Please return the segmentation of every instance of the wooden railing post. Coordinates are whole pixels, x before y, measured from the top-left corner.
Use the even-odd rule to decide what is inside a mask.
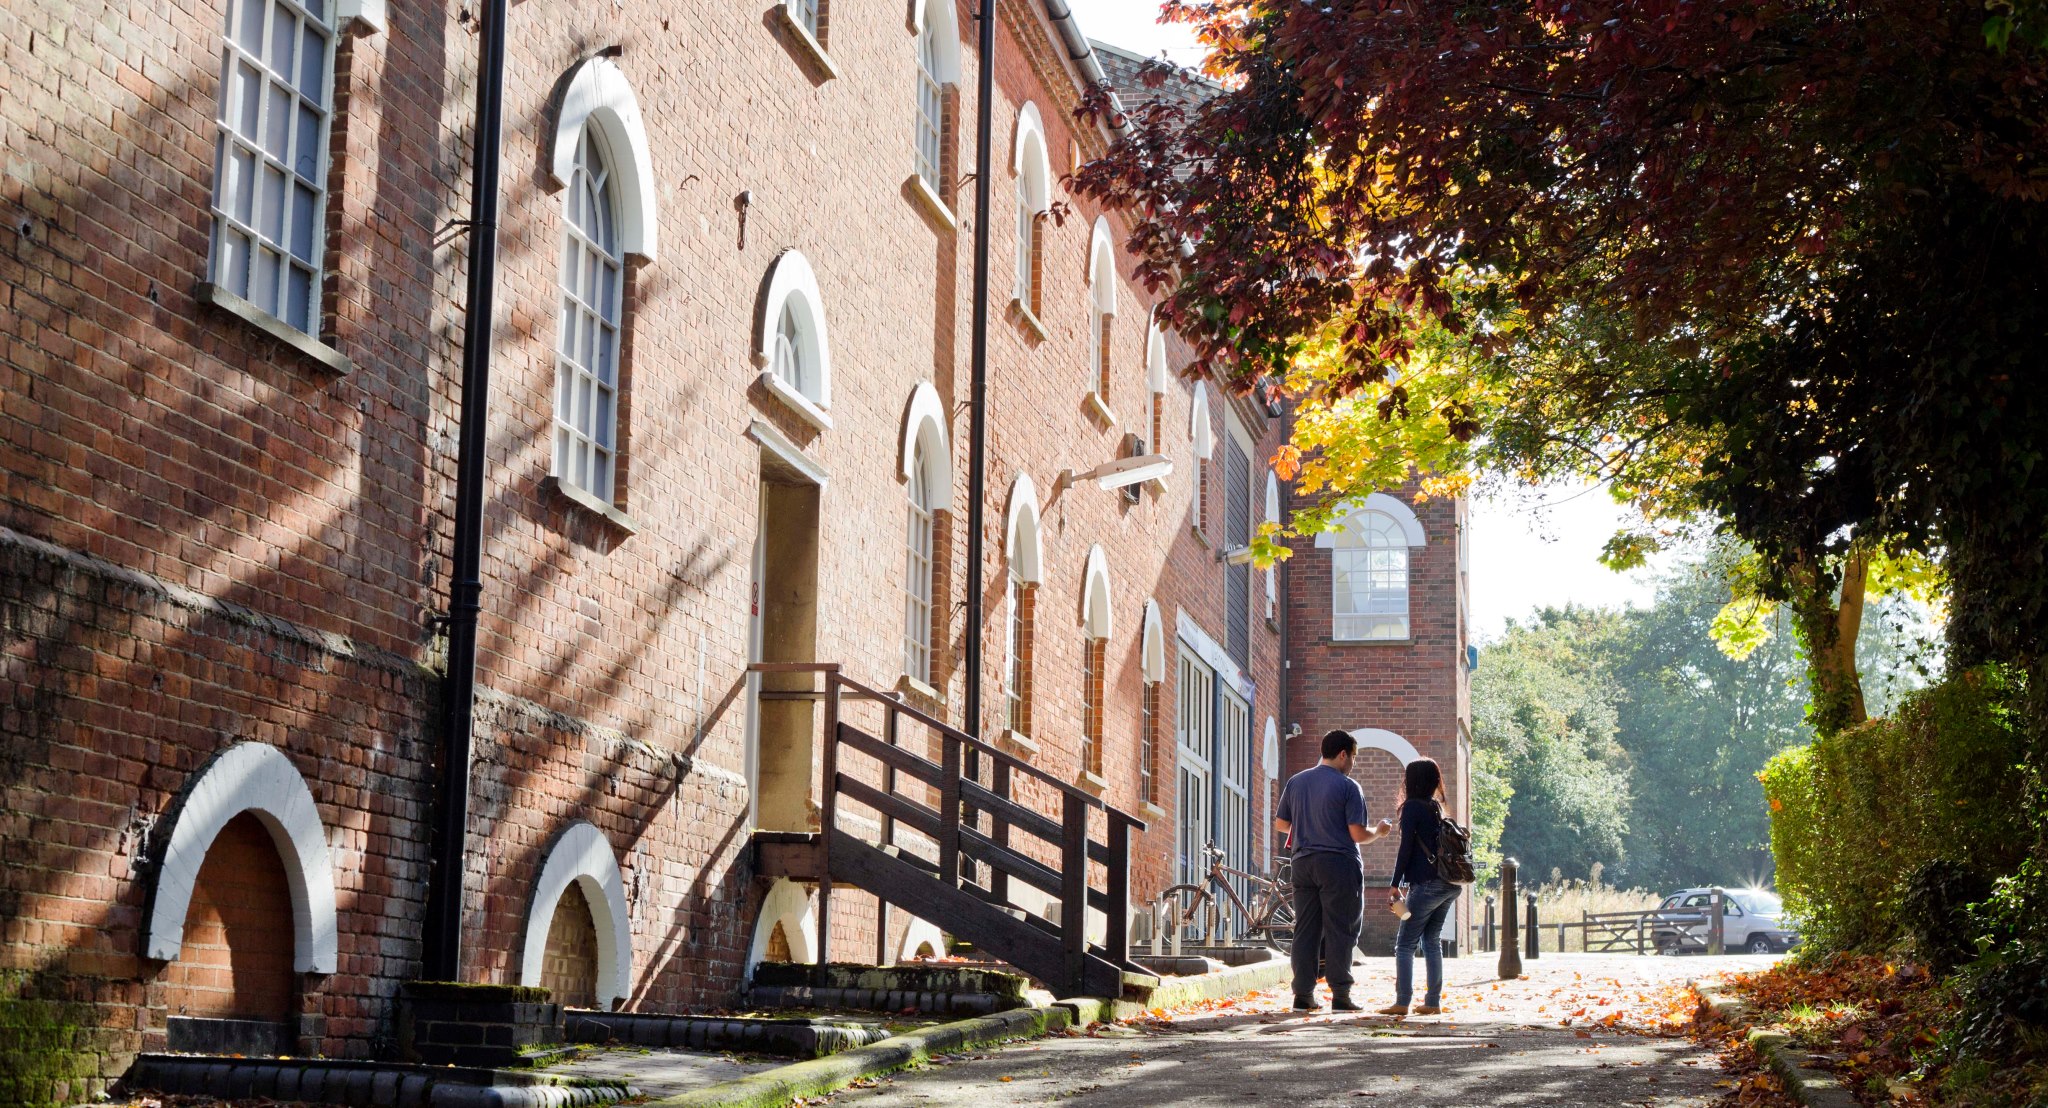
[[[1087,807],[1071,795],[1062,797],[1062,886],[1060,916],[1061,937],[1068,972],[1067,995],[1078,995],[1085,986],[1087,949],[1086,926],[1087,898]]]
[[[1709,908],[1711,915],[1707,930],[1707,953],[1711,956],[1722,956],[1725,952],[1725,908],[1727,901],[1727,894],[1721,887],[1714,887],[1711,893]]]
[[[830,911],[833,887],[830,866],[830,842],[836,823],[838,746],[841,705],[841,690],[837,666],[824,669],[824,715],[822,740],[819,856],[822,862],[818,885],[818,904],[815,981],[822,986],[831,958],[832,932]]]
[[[962,748],[960,742],[951,734],[942,735],[942,771],[940,781],[940,826],[938,840],[939,862],[939,879],[950,887],[958,887],[960,871],[960,835]]]
[[[1005,800],[1013,799],[1010,764],[998,758],[993,765],[991,789],[999,797]],[[990,866],[989,889],[997,903],[1008,903],[1009,891],[1009,875],[999,868]],[[991,838],[998,846],[1008,848],[1011,842],[1010,823],[999,814],[992,813]]]
[[[1121,811],[1111,811],[1107,818],[1108,849],[1109,855],[1106,867],[1107,914],[1105,944],[1109,960],[1120,967],[1129,961],[1129,851],[1131,831],[1129,822]]]
[[[891,906],[885,898],[877,895],[876,966],[890,965],[893,960],[889,952],[889,935],[891,928]],[[898,745],[899,715],[891,703],[884,701],[882,705],[884,714],[883,741],[893,748]],[[885,849],[894,845],[895,817],[889,811],[881,814],[881,844]],[[896,796],[898,791],[898,772],[893,763],[884,762],[883,767],[883,791],[890,796]]]

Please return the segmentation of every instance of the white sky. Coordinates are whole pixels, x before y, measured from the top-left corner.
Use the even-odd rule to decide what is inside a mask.
[[[1478,642],[1499,636],[1507,619],[1524,617],[1539,608],[1574,603],[1587,606],[1647,605],[1652,600],[1651,569],[1616,575],[1596,561],[1602,545],[1624,523],[1624,513],[1601,488],[1555,488],[1474,501],[1472,506],[1471,567],[1471,637]],[[1192,65],[1201,59],[1193,32],[1183,24],[1158,24],[1159,0],[1071,0],[1079,25],[1088,36],[1149,57],[1164,53],[1179,64]]]

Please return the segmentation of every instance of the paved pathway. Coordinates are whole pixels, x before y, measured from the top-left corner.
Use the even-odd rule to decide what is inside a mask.
[[[871,1108],[953,1105],[1220,1105],[1283,1104],[1292,1107],[1382,1104],[1413,1108],[1462,1108],[1480,1105],[1708,1105],[1729,1088],[1714,1053],[1681,1036],[1659,1033],[1691,1010],[1683,985],[1695,977],[1768,965],[1770,957],[1687,958],[1551,955],[1527,965],[1526,980],[1497,982],[1490,957],[1448,962],[1444,1016],[1401,1020],[1366,1014],[1292,1014],[1285,989],[1187,1014],[965,1056],[835,1095],[833,1103]],[[1371,1009],[1391,1002],[1392,960],[1383,958],[1360,963],[1356,996]]]

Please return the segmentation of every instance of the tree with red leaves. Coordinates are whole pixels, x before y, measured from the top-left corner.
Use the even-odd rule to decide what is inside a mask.
[[[1877,551],[1939,554],[1951,579],[1958,656],[2041,657],[2048,626],[2048,398],[2039,339],[2048,310],[2048,67],[2022,31],[1987,43],[1986,8],[1963,0],[1538,0],[1169,0],[1167,15],[1199,24],[1221,92],[1193,111],[1161,99],[1127,111],[1128,137],[1074,177],[1077,190],[1133,212],[1139,277],[1167,296],[1160,315],[1196,346],[1199,372],[1242,386],[1280,377],[1305,411],[1365,391],[1384,396],[1380,417],[1449,420],[1474,439],[1474,463],[1529,480],[1594,476],[1640,507],[1652,530],[1610,547],[1617,562],[1639,555],[1659,524],[1705,517],[1755,545],[1817,659],[1837,649],[1840,586]],[[1390,368],[1412,366],[1419,350],[1450,350],[1472,400],[1439,387],[1432,412],[1413,414]],[[1335,335],[1340,350],[1304,379],[1301,360]],[[1116,110],[1104,91],[1083,112]]]

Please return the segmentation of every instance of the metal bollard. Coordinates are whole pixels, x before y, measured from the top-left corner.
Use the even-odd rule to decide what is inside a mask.
[[[1518,921],[1518,914],[1514,909],[1517,899],[1518,862],[1511,857],[1502,861],[1501,880],[1502,923],[1498,975],[1502,980],[1520,977],[1522,970]]]
[[[1558,951],[1560,954],[1566,952],[1566,947],[1567,925],[1562,921],[1557,924],[1557,939]]]
[[[1485,898],[1484,915],[1479,938],[1479,951],[1488,953],[1495,952],[1494,940],[1495,936],[1495,900],[1491,895]]]
[[[1726,891],[1719,887],[1713,887],[1710,903],[1710,918],[1707,930],[1707,953],[1711,956],[1719,956],[1725,953],[1725,917]]]
[[[1531,960],[1537,960],[1540,956],[1540,931],[1537,898],[1532,892],[1526,896],[1526,957]]]

